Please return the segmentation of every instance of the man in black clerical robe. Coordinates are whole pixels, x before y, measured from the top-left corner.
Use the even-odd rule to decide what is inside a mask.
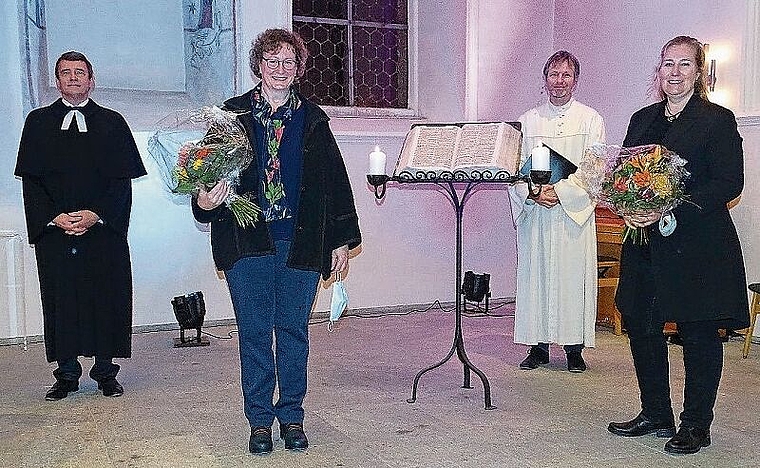
[[[132,201],[131,180],[146,173],[131,132],[124,118],[117,112],[100,106],[88,97],[95,83],[91,64],[83,54],[71,51],[62,55],[55,64],[56,84],[62,96],[49,106],[33,110],[27,117],[21,139],[15,175],[22,179],[25,212],[29,241],[34,246],[39,274],[44,323],[44,334],[47,360],[59,364],[53,374],[57,380],[45,396],[48,401],[58,400],[77,390],[82,371],[78,356],[96,357],[90,374],[106,396],[121,396],[123,389],[116,379],[119,368],[111,359],[131,357],[132,295],[131,265],[127,236]]]

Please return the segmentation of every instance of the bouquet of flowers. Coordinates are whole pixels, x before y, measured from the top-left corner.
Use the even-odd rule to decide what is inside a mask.
[[[669,235],[675,227],[675,221],[670,211],[686,199],[685,181],[690,175],[684,166],[688,162],[675,153],[660,145],[646,145],[634,147],[625,147],[597,144],[587,149],[579,167],[578,176],[584,184],[592,199],[620,215],[661,213],[660,229],[663,235]],[[635,244],[644,244],[648,242],[647,231],[642,228],[634,228],[626,225],[623,231],[623,242],[630,238]]]
[[[243,227],[254,225],[261,211],[248,194],[238,195],[234,189],[238,185],[240,173],[252,162],[253,155],[248,138],[236,118],[236,114],[216,107],[205,107],[183,116],[174,116],[174,122],[169,129],[157,131],[150,139],[148,143],[149,152],[161,169],[162,178],[173,193],[196,195],[201,187],[208,190],[222,180],[227,180],[231,187],[230,193],[225,202],[234,215],[238,224]]]

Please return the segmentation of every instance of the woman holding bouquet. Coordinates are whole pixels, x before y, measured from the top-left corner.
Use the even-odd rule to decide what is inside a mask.
[[[211,223],[211,246],[216,267],[225,272],[238,325],[242,385],[245,413],[251,427],[249,450],[256,454],[267,454],[273,449],[271,427],[276,417],[286,449],[305,450],[309,444],[303,429],[304,412],[302,404],[307,389],[308,321],[320,275],[326,279],[334,272],[347,269],[349,249],[359,246],[361,239],[351,187],[343,160],[323,110],[300,95],[292,86],[296,78],[304,75],[307,50],[299,35],[283,29],[268,29],[257,37],[250,52],[251,73],[262,80],[253,89],[224,103],[224,109],[238,113],[256,158],[242,173],[236,192],[256,202],[263,211],[253,226],[241,227],[225,203],[231,189],[224,180],[208,191],[200,190],[192,205],[195,218],[200,222]],[[278,401],[272,403],[276,384],[279,390]],[[273,334],[277,348],[273,352]]]
[[[623,216],[627,226],[646,229],[650,242],[641,245],[630,241],[623,244],[620,280],[615,301],[627,329],[641,396],[641,413],[631,421],[609,424],[609,431],[620,436],[640,436],[648,434],[671,438],[665,445],[666,452],[681,454],[694,453],[711,444],[710,427],[714,417],[713,409],[722,372],[723,351],[718,328],[739,329],[748,326],[748,309],[744,266],[740,243],[726,204],[741,194],[744,182],[742,141],[733,112],[707,100],[705,56],[702,44],[693,37],[679,36],[666,43],[662,49],[653,87],[662,100],[635,113],[630,120],[624,147],[659,143],[684,158],[691,176],[686,182],[687,201],[678,205],[664,221],[660,212]],[[677,433],[670,395],[668,353],[663,327],[665,322],[675,322],[682,340],[685,375],[684,402]]]

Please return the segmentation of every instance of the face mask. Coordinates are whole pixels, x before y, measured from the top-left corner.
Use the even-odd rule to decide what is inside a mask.
[[[330,317],[328,325],[328,331],[332,331],[334,322],[338,320],[348,305],[349,298],[344,285],[341,279],[340,273],[336,273],[336,281],[333,283],[332,290],[331,306]]]

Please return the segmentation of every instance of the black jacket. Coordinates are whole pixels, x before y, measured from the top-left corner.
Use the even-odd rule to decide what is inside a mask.
[[[742,141],[733,112],[694,95],[663,138],[662,144],[688,161],[685,167],[691,174],[686,183],[687,202],[681,204],[673,211],[677,222],[676,230],[668,237],[661,236],[656,223],[648,228],[650,244],[641,246],[627,242],[623,245],[620,279],[615,303],[623,315],[639,313],[649,306],[645,290],[653,284],[658,306],[664,313],[667,321],[683,322],[713,320],[724,320],[728,328],[738,329],[748,326],[748,309],[745,273],[741,246],[726,204],[741,194],[744,183],[744,170]],[[633,146],[654,143],[643,139],[647,129],[655,118],[664,112],[665,100],[639,110],[631,119],[623,146]]]
[[[352,191],[342,156],[328,124],[329,118],[318,106],[299,96],[306,112],[303,147],[303,163],[299,202],[292,243],[287,263],[289,267],[320,272],[326,280],[330,275],[332,250],[344,245],[354,249],[362,242]],[[197,221],[211,224],[211,242],[213,258],[218,269],[228,271],[239,258],[266,255],[274,252],[274,245],[265,222],[259,218],[254,227],[243,229],[236,222],[232,213],[224,204],[211,211],[202,210],[194,197],[192,204],[193,213]],[[225,109],[242,113],[238,118],[249,136],[254,135],[254,118],[251,112],[251,91],[227,100],[224,104]],[[252,163],[241,175],[241,182],[237,189],[238,193],[251,193],[255,195],[254,201],[259,204],[256,187],[258,183],[258,158],[254,158]],[[256,145],[251,146],[256,152]]]

